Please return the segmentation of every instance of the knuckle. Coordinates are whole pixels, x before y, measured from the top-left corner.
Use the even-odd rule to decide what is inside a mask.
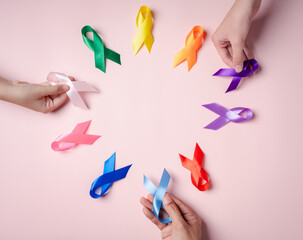
[[[176,230],[182,232],[186,232],[187,230],[185,223],[182,221],[180,223],[180,221],[176,223],[175,224]]]
[[[177,206],[172,202],[169,203],[165,206],[175,212],[176,211],[178,210]]]
[[[211,39],[214,44],[217,43],[217,36],[215,32],[211,37]]]

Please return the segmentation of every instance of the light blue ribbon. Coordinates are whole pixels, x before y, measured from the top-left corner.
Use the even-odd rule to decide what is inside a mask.
[[[104,166],[103,175],[100,176],[92,183],[90,191],[90,196],[95,199],[100,197],[104,195],[108,190],[112,184],[114,182],[122,179],[125,178],[132,164],[117,170],[115,170],[115,165],[116,153],[114,153],[109,159],[105,161]],[[95,193],[96,190],[101,187],[101,194],[99,194]]]
[[[169,217],[165,219],[161,219],[159,218],[159,214],[161,206],[164,208],[162,204],[162,201],[165,194],[170,180],[170,176],[166,169],[164,168],[163,172],[158,188],[144,175],[144,182],[143,184],[144,186],[150,193],[154,197],[153,204],[153,212],[160,222],[165,224],[171,222],[171,218]]]

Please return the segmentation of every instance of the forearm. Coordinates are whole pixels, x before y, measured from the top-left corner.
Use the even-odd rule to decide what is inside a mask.
[[[13,86],[12,82],[1,77],[0,78],[0,100],[12,102],[13,90]]]
[[[255,15],[256,15],[260,8],[261,2],[261,0],[236,0],[233,6],[232,6],[231,10],[232,12],[234,8],[237,9],[242,9],[242,12],[239,12],[239,15],[243,14],[247,17],[249,21],[251,21]]]

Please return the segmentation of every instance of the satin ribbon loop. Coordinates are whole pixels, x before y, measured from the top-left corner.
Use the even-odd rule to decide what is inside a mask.
[[[107,193],[113,182],[118,181],[126,177],[127,174],[132,164],[122,168],[115,170],[115,166],[116,154],[115,152],[111,157],[104,162],[104,165],[103,174],[100,176],[92,183],[90,191],[90,196],[95,199],[96,199],[102,196]],[[100,188],[101,188],[101,193],[97,195],[96,191]]]
[[[95,67],[99,69],[105,73],[105,59],[108,59],[116,63],[121,65],[120,55],[117,53],[105,47],[100,36],[95,32],[93,28],[88,25],[83,27],[81,31],[84,42],[88,48],[92,50],[94,52],[95,62]],[[87,32],[92,32],[93,34],[93,40],[90,39],[86,37]]]
[[[159,215],[161,207],[163,207],[162,201],[165,194],[170,180],[170,176],[166,169],[164,168],[163,172],[158,188],[144,175],[144,179],[143,184],[144,186],[154,198],[153,203],[153,211],[155,215],[160,222],[165,224],[171,222],[171,218],[169,217],[165,219],[163,219],[159,218]]]
[[[149,52],[150,53],[153,43],[153,37],[151,33],[153,23],[152,20],[152,15],[150,9],[146,6],[142,6],[139,10],[136,20],[136,23],[138,30],[132,42],[133,49],[134,55],[136,55],[144,43],[147,48]]]
[[[187,169],[191,172],[191,179],[192,183],[198,190],[203,191],[207,190],[209,187],[209,180],[208,175],[204,168],[202,166],[204,157],[204,153],[203,152],[199,146],[197,142],[196,145],[193,160],[191,160],[183,155],[179,154],[181,161],[183,167]],[[202,181],[204,180],[205,182]]]
[[[230,110],[216,103],[210,103],[212,104],[201,105],[204,107],[214,112],[220,116],[204,128],[208,129],[217,130],[222,127],[226,124],[231,121],[231,122],[238,123],[250,120],[253,116],[253,114],[252,110],[248,108],[238,107],[230,109]],[[241,116],[242,113],[242,115],[246,115],[245,117]]]
[[[188,35],[187,35],[185,44],[186,46],[179,52],[174,56],[174,62],[173,67],[175,67],[187,59],[188,71],[192,70],[191,69],[195,64],[197,60],[197,52],[201,47],[204,36],[204,31],[202,27],[200,26],[195,26]]]
[[[255,59],[251,59],[243,62],[243,70],[239,73],[237,72],[233,69],[221,69],[212,75],[215,76],[224,76],[233,77],[232,81],[229,86],[225,93],[226,93],[235,89],[236,89],[240,82],[243,77],[248,77],[252,75],[258,68],[258,63]]]
[[[50,85],[64,84],[69,85],[70,89],[67,93],[68,96],[73,105],[82,108],[86,109],[88,108],[86,104],[78,92],[97,92],[99,91],[87,83],[83,81],[71,81],[70,78],[65,75],[65,74],[53,72],[50,72],[47,77],[47,80],[52,84]]]
[[[101,137],[100,135],[92,135],[86,134],[86,132],[91,122],[91,120],[89,121],[77,124],[76,126],[71,133],[63,135],[61,135],[56,139],[52,142],[51,146],[54,151],[64,151],[70,149],[76,145],[79,144],[83,144],[92,145],[97,139]]]

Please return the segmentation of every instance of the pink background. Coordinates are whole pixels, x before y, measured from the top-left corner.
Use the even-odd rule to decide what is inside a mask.
[[[242,82],[238,90],[224,95],[231,79],[210,76],[224,65],[211,42],[211,36],[232,4],[234,0],[146,1],[2,1],[0,3],[0,54],[1,77],[38,83],[45,81],[49,71],[62,72],[88,82],[99,89],[101,93],[84,95],[90,110],[81,110],[68,103],[59,111],[45,115],[5,102],[0,102],[1,115],[0,119],[1,145],[0,166],[0,239],[143,239],[147,240],[160,239],[160,232],[143,215],[139,201],[140,196],[148,195],[142,184],[144,173],[158,185],[164,167],[169,171],[172,177],[168,190],[182,199],[194,209],[205,222],[205,240],[303,239],[302,139],[303,135],[302,120],[302,77],[298,72],[302,67],[302,49],[303,35],[299,24],[303,22],[303,1],[287,1],[279,0],[265,1],[251,28],[250,37],[253,43],[255,55],[262,69],[254,76]],[[91,182],[103,172],[103,162],[117,150],[117,168],[133,163],[127,178],[114,184],[105,198],[95,200],[88,195]],[[80,29],[87,24],[91,25],[102,37],[107,47],[121,54],[122,66],[107,60],[106,74],[95,68],[93,54],[83,43]],[[256,118],[242,124],[229,124],[218,131],[207,130],[202,128],[218,116],[200,106],[212,102],[217,102],[229,108],[241,106],[252,108]],[[103,135],[93,146],[79,146],[67,152],[54,152],[49,145],[60,134],[71,132],[76,123],[93,119],[88,133]],[[185,37],[194,25],[201,25],[207,33],[207,37],[198,55],[198,62],[188,74],[185,62],[173,70],[173,56],[184,47]],[[206,155],[205,168],[211,179],[211,189],[201,193],[191,184],[189,172],[181,166],[178,153],[191,158],[197,141]],[[155,41],[150,55],[144,46],[134,58],[131,43],[136,31],[135,19],[139,8],[143,3],[151,8],[154,18],[153,36]]]

